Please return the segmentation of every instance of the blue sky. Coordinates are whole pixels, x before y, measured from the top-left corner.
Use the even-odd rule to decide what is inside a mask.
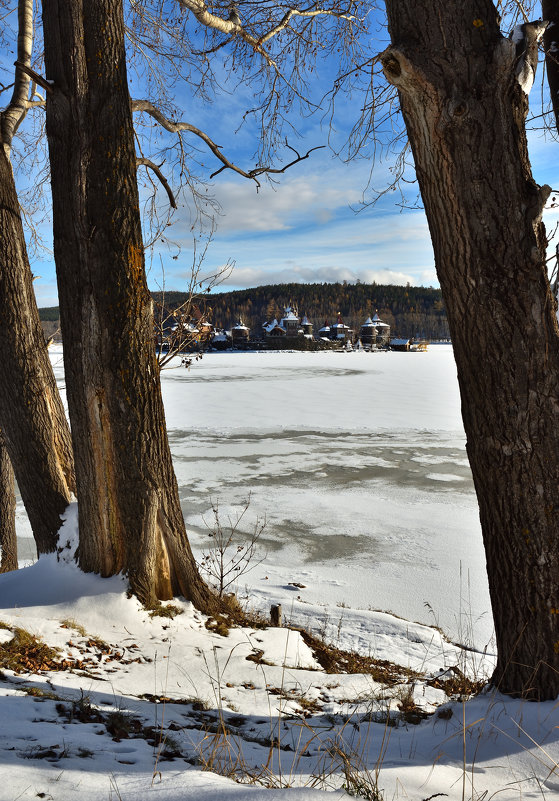
[[[427,223],[423,210],[399,208],[399,195],[390,192],[376,204],[357,213],[369,175],[369,165],[363,161],[346,164],[334,157],[327,148],[315,152],[310,159],[295,166],[273,187],[264,183],[257,193],[254,184],[230,172],[224,172],[213,181],[212,192],[222,208],[202,272],[209,274],[232,258],[236,268],[220,288],[226,290],[283,282],[313,282],[354,281],[438,286]],[[177,211],[169,236],[180,248],[162,246],[156,249],[148,274],[149,288],[156,289],[164,283],[167,290],[186,288],[192,262],[192,232],[189,212],[184,202]],[[531,156],[536,179],[559,188],[559,144],[531,135]],[[51,260],[43,260],[32,269],[42,277],[34,283],[40,306],[55,305],[57,301],[54,267]],[[559,218],[556,209],[545,212],[545,220],[549,231]],[[387,178],[385,165],[378,164],[378,186]],[[416,186],[411,186],[410,201],[415,200]],[[314,137],[308,143],[309,148],[321,140]]]
[[[317,282],[350,281],[438,286],[426,218],[420,209],[401,209],[399,192],[386,194],[376,204],[357,212],[370,179],[377,189],[391,183],[390,160],[377,162],[371,175],[371,162],[365,159],[344,163],[326,146],[286,172],[273,187],[264,182],[257,193],[254,183],[226,170],[210,182],[209,191],[222,207],[202,271],[210,274],[231,259],[236,267],[221,287],[225,290],[282,282]],[[199,101],[184,89],[177,88],[182,106],[189,111],[183,117],[211,135],[229,157],[245,168],[253,167],[258,135],[256,123],[250,121],[237,131],[243,112],[254,103],[251,85],[241,84],[226,90],[213,105]],[[167,290],[186,289],[192,264],[193,233],[189,199],[183,195],[168,232],[172,245],[158,244],[148,262],[148,282],[153,290],[164,284]],[[290,135],[290,143],[302,153],[313,147],[330,144],[339,149],[346,138],[362,98],[340,96],[333,130],[323,121],[325,108],[312,117],[301,118],[294,108],[292,118],[302,136]],[[559,188],[559,143],[536,133],[530,135],[530,150],[535,179]],[[36,276],[35,289],[40,307],[58,304],[53,257],[47,250],[33,260],[32,269]],[[197,145],[203,167],[197,171],[207,176],[220,165],[203,145]],[[322,62],[317,85],[319,96],[332,78],[331,64]],[[544,214],[549,230],[559,218],[556,208]],[[48,218],[41,228],[47,248],[51,245]],[[409,185],[408,198],[413,205],[417,192],[417,185]],[[536,105],[541,94],[537,82],[532,93]],[[141,87],[131,86],[134,98],[142,95]],[[166,203],[165,193],[161,190],[158,203]],[[287,151],[281,160],[290,161],[292,155]]]

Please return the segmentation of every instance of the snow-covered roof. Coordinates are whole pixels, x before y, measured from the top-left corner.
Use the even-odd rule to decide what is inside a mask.
[[[242,320],[238,320],[240,321],[233,327],[233,330],[243,330],[247,331],[249,330],[242,322]]]
[[[319,333],[324,332],[328,332],[332,329],[329,328],[331,327],[326,325],[319,329]]]
[[[374,323],[374,327],[380,328],[383,327],[389,328],[390,326],[387,324],[379,320],[378,322]]]
[[[227,337],[225,333],[221,332],[214,335],[213,339],[214,343],[216,341],[227,341]]]
[[[392,338],[390,342],[391,345],[402,346],[408,344],[409,344],[410,340],[411,339],[399,338]]]
[[[305,315],[303,319],[301,324],[304,325],[309,325],[311,324],[306,315]]]
[[[272,322],[268,324],[264,324],[264,328],[267,333],[271,332],[274,328],[279,326],[277,319],[274,319],[273,322]]]
[[[372,321],[370,316],[369,316],[362,325],[361,327],[372,327],[374,326],[373,321]]]

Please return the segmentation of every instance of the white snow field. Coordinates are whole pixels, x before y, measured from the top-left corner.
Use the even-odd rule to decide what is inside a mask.
[[[0,801],[19,799],[157,801],[314,801],[352,796],[377,801],[430,799],[439,794],[453,801],[559,798],[559,717],[557,703],[528,703],[488,691],[462,704],[459,685],[449,698],[447,680],[487,679],[493,667],[492,628],[476,504],[466,458],[452,350],[447,346],[434,346],[426,353],[238,353],[210,354],[187,371],[177,367],[162,375],[167,418],[184,511],[196,554],[200,556],[210,541],[202,516],[210,522],[212,501],[219,501],[221,518],[238,513],[250,493],[250,506],[240,527],[247,532],[257,515],[268,517],[262,540],[268,555],[238,582],[248,604],[267,613],[271,603],[282,603],[285,619],[323,634],[336,646],[401,666],[381,674],[326,672],[300,632],[284,628],[231,628],[225,637],[206,627],[206,618],[180,599],[178,617],[152,617],[126,594],[126,581],[81,574],[71,559],[77,541],[75,504],[68,511],[60,541],[69,545],[60,561],[52,554],[14,573],[0,575],[0,660],[19,640],[21,628],[61,651],[55,656],[0,667]],[[18,527],[24,546],[30,533],[18,508]],[[437,623],[467,650],[454,645],[429,623]],[[52,354],[62,386],[61,353]]]
[[[189,538],[198,559],[210,543],[208,524],[212,523],[212,502],[218,502],[222,521],[235,519],[250,496],[250,505],[239,529],[250,533],[257,518],[267,520],[259,551],[265,561],[241,578],[237,589],[249,592],[252,604],[263,609],[279,601],[285,614],[301,619],[309,602],[321,606],[321,628],[338,628],[341,608],[388,611],[410,620],[439,625],[454,640],[484,648],[491,643],[493,631],[478,510],[466,452],[455,366],[451,345],[432,345],[426,353],[356,352],[230,352],[208,354],[188,370],[178,366],[162,371],[162,383],[168,430]],[[18,505],[18,527],[25,557],[33,543],[22,504]],[[50,350],[59,385],[64,390],[61,348]]]
[[[179,368],[163,373],[163,388],[170,440],[188,529],[196,552],[210,541],[203,519],[211,523],[211,499],[218,500],[223,518],[235,517],[250,492],[250,507],[242,523],[247,532],[257,516],[268,521],[261,541],[268,558],[244,579],[254,597],[283,601],[284,609],[303,614],[306,602],[330,605],[324,615],[337,620],[336,603],[354,608],[387,610],[411,620],[440,625],[453,639],[475,641],[480,648],[490,642],[493,629],[476,499],[466,455],[455,366],[451,346],[441,344],[424,353],[241,353],[209,354],[187,371]],[[305,584],[304,590],[288,587],[289,582]]]

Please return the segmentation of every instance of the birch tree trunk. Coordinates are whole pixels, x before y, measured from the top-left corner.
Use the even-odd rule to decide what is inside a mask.
[[[1,552],[0,573],[18,570],[17,543],[15,521],[15,511],[16,505],[14,476],[10,460],[0,432],[0,546]]]
[[[398,88],[434,249],[437,270],[449,321],[459,381],[468,454],[478,498],[499,658],[492,682],[503,692],[533,698],[555,698],[559,693],[559,345],[555,301],[550,290],[545,263],[546,238],[540,215],[548,191],[535,185],[528,158],[524,123],[528,101],[515,76],[517,64],[514,45],[500,34],[495,6],[488,0],[386,0],[391,45],[381,56],[386,77]]]
[[[132,591],[147,605],[180,593],[204,610],[211,610],[216,600],[199,576],[186,535],[168,443],[155,353],[152,305],[146,283],[136,175],[136,161],[126,68],[121,0],[43,0],[46,75],[54,87],[47,99],[46,119],[51,168],[55,257],[57,270],[68,401],[73,437],[78,491],[80,539],[79,560],[80,568],[107,576],[126,571]]]

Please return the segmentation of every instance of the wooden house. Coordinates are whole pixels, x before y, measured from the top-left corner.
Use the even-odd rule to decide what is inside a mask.
[[[300,319],[297,314],[295,309],[290,306],[287,306],[284,311],[284,316],[281,321],[281,325],[285,331],[286,337],[291,338],[296,338],[300,332]]]
[[[396,351],[410,351],[413,339],[399,338],[395,338],[390,341],[390,349]]]
[[[244,325],[240,318],[238,322],[231,330],[232,347],[244,347],[249,343],[250,332],[249,328]]]
[[[359,339],[364,347],[372,347],[376,345],[377,339],[377,326],[373,322],[370,315],[360,327]]]
[[[378,312],[376,312],[372,319],[372,323],[376,330],[376,343],[377,347],[381,347],[388,346],[390,341],[390,326],[379,318]]]
[[[338,313],[337,322],[331,326],[330,338],[340,344],[352,343],[354,331],[350,327],[344,324],[340,313]]]
[[[325,322],[323,326],[319,329],[318,334],[320,338],[326,339],[330,339],[331,337],[331,328],[330,328],[328,320],[325,320]]]
[[[309,321],[307,316],[305,315],[301,322],[301,328],[304,335],[308,337],[313,335],[313,324]]]

